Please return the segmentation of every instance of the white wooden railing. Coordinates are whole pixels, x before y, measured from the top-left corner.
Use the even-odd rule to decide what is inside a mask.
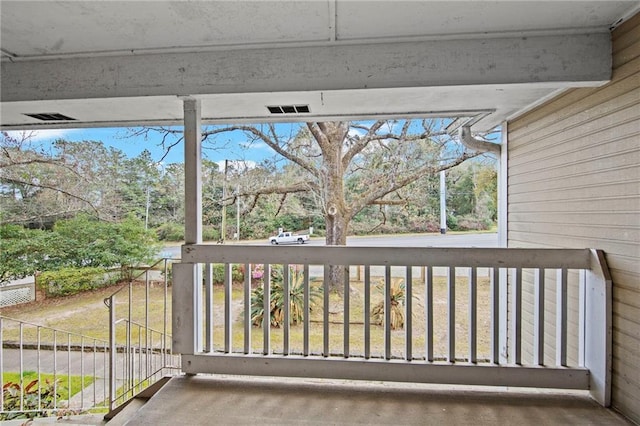
[[[182,354],[182,370],[188,374],[215,373],[477,385],[514,386],[589,390],[602,405],[609,405],[610,381],[611,282],[602,252],[586,249],[407,248],[372,247],[280,247],[184,245],[181,263],[173,265],[173,350]],[[271,269],[282,269],[283,320],[277,329],[264,320],[258,328],[252,325],[252,289],[258,286],[264,290],[262,305],[253,308],[269,311],[274,297]],[[394,286],[404,283],[403,326],[393,331]],[[302,280],[302,322],[292,325],[292,288]],[[341,279],[337,297],[330,292],[330,265],[341,265]],[[212,267],[218,263],[224,268],[224,284],[215,287],[211,278]],[[233,264],[245,269],[244,283],[232,283]],[[312,305],[311,289],[319,286],[323,292],[317,305]],[[251,279],[257,264],[265,271],[261,280]],[[381,325],[374,325],[374,305],[383,319]],[[555,339],[544,338],[555,333]]]

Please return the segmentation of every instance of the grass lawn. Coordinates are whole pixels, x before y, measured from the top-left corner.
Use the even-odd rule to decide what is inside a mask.
[[[103,300],[114,293],[121,286],[113,286],[70,296],[40,300],[32,303],[3,308],[1,314],[10,318],[74,333],[71,337],[71,344],[82,344],[78,336],[82,335],[97,339],[108,340],[109,334],[109,311]],[[163,323],[164,313],[163,305],[164,291],[163,286],[151,286],[149,290],[149,325],[161,331]],[[132,319],[138,323],[145,324],[145,287],[143,283],[132,285]],[[128,316],[128,289],[124,288],[116,297],[116,313],[118,319]],[[16,323],[8,322],[4,325],[3,334],[3,340],[19,341],[19,330]],[[23,338],[25,342],[37,342],[37,327],[24,326],[23,331]],[[47,329],[40,329],[40,336],[41,342],[51,343],[53,339],[53,333]],[[120,325],[117,329],[117,338],[120,343],[124,343],[126,332],[126,327]],[[169,288],[168,295],[168,307],[167,316],[170,330],[171,308],[171,292]],[[67,336],[58,334],[57,339],[58,344],[67,344]],[[138,338],[137,328],[132,326],[132,337],[136,342]],[[87,345],[93,345],[93,341],[85,339],[83,343]]]
[[[433,302],[434,333],[433,351],[436,358],[446,358],[448,347],[447,285],[445,277],[434,277]],[[469,287],[467,277],[456,277],[455,338],[456,358],[466,358],[469,353]],[[364,283],[352,280],[351,284],[349,318],[349,350],[351,355],[364,355]],[[490,301],[490,283],[488,278],[478,278],[477,289],[477,326],[476,330],[478,359],[488,359],[490,355],[490,326],[491,322]],[[424,358],[426,353],[425,331],[424,282],[416,279],[413,284],[412,315],[412,354],[414,358]],[[343,353],[344,343],[344,323],[343,296],[337,293],[331,293],[329,313],[329,339],[330,353],[339,355]],[[324,339],[322,297],[312,308],[309,341],[311,354],[322,354]],[[384,353],[384,328],[380,325],[371,325],[370,348],[372,357],[382,357]],[[302,353],[304,345],[304,328],[301,323],[290,326],[289,353]],[[391,347],[393,357],[404,357],[406,342],[405,328],[391,331]],[[236,317],[232,327],[232,345],[235,351],[242,352],[244,343],[244,331],[241,313]],[[283,352],[284,332],[282,328],[270,327],[271,352]],[[220,318],[214,321],[214,349],[221,351],[224,347],[224,320]],[[263,353],[263,329],[259,327],[251,327],[251,350],[255,353]],[[371,308],[382,301],[383,295],[375,289],[376,280],[371,286]],[[214,310],[222,311],[224,307],[221,289],[217,296],[214,291]],[[242,306],[243,291],[241,287],[234,287],[233,300]]]
[[[3,309],[2,315],[8,317],[102,339],[108,339],[108,309],[102,301],[118,288],[112,287],[58,299],[50,299]],[[445,277],[434,277],[433,299],[434,335],[433,348],[436,359],[445,357],[448,346],[447,286]],[[469,291],[467,277],[456,277],[455,340],[457,358],[467,358],[469,350]],[[352,279],[350,297],[350,318],[349,343],[351,355],[364,354],[364,283]],[[477,355],[479,359],[488,358],[490,354],[490,309],[489,278],[479,276],[477,287]],[[424,281],[414,275],[412,304],[413,310],[412,333],[413,356],[417,358],[425,357],[425,330]],[[341,295],[333,292],[330,296],[329,327],[330,352],[337,354],[343,353],[343,300]],[[243,285],[234,283],[232,294],[232,309],[233,313],[232,342],[234,350],[242,351],[244,339],[243,318]],[[165,313],[163,308],[164,290],[161,286],[152,286],[149,290],[148,322],[152,328],[162,332]],[[224,346],[224,289],[217,285],[214,289],[214,348],[221,351]],[[312,310],[309,342],[311,352],[318,354],[323,352],[322,299]],[[143,283],[132,286],[133,303],[131,309],[133,321],[143,325],[145,321],[145,288]],[[384,329],[378,325],[372,325],[370,343],[372,356],[382,356],[384,352]],[[290,327],[290,353],[303,353],[303,326],[299,324]],[[392,355],[402,357],[406,343],[404,329],[391,331]],[[251,345],[253,353],[261,353],[263,349],[263,328],[253,327],[251,331]],[[281,353],[283,346],[283,329],[271,327],[271,351]],[[126,302],[128,290],[124,289],[116,298],[117,318],[122,318],[128,315],[129,306]],[[19,340],[18,327],[9,322],[4,325],[3,340]],[[36,341],[36,327],[24,327],[23,335],[24,341]],[[375,289],[375,282],[371,284],[371,305],[372,309],[382,298],[382,294]],[[118,342],[125,343],[127,329],[122,322],[116,329]],[[131,329],[132,342],[144,341],[145,335],[138,335],[138,328],[134,325]],[[169,288],[168,295],[168,333],[171,328],[171,292]],[[41,341],[52,341],[51,333],[41,329]],[[156,346],[161,339],[159,334],[152,334]],[[58,335],[58,343],[67,344],[66,335],[61,343]],[[72,338],[72,343],[80,343],[77,338]],[[85,340],[84,345],[93,343]]]

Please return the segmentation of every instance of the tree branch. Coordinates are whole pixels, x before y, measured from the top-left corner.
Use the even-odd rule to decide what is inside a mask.
[[[447,170],[460,164],[468,159],[480,155],[480,153],[475,153],[464,152],[463,154],[454,159],[450,162],[442,165],[436,166],[429,164],[424,165],[397,179],[390,185],[384,185],[380,183],[369,185],[369,190],[363,192],[359,198],[352,203],[351,218],[359,212],[366,206],[372,204],[377,200],[415,181],[421,177],[428,174],[435,174],[443,170]]]
[[[221,133],[235,131],[237,130],[247,132],[257,137],[280,155],[295,163],[316,177],[319,176],[319,172],[313,165],[302,158],[285,149],[279,144],[277,140],[273,140],[266,134],[255,127],[251,126],[228,126],[230,127],[218,128],[210,131],[204,132],[207,136]],[[274,128],[270,131],[275,132]]]
[[[367,130],[367,134],[359,139],[344,155],[342,158],[342,163],[343,171],[347,169],[349,164],[356,155],[364,150],[372,140],[377,131],[383,126],[386,121],[380,120],[375,123]],[[359,127],[358,128],[365,129],[367,128]]]
[[[87,204],[100,218],[100,211],[93,203],[86,199],[77,195],[71,193],[63,189],[48,185],[42,184],[36,184],[29,182],[19,180],[10,178],[2,178],[2,181],[9,183],[28,186],[38,188],[44,189],[48,189],[63,194]]]
[[[324,126],[325,130],[326,128],[323,123],[310,123],[306,123],[308,128],[316,140],[323,154],[328,150],[329,146],[329,141],[325,132],[321,130]],[[321,128],[319,124],[323,124]]]

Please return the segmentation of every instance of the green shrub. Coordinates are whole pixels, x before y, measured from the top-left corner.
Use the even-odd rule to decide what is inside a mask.
[[[160,241],[180,241],[184,240],[184,226],[176,223],[169,222],[161,225],[155,229],[157,236]]]
[[[184,225],[172,222],[168,222],[160,225],[155,230],[158,240],[163,241],[184,241]],[[204,241],[215,241],[219,240],[220,236],[219,230],[212,226],[208,225],[203,227],[202,236]]]
[[[452,215],[448,215],[446,220],[448,229],[454,231],[458,230],[458,219],[457,217]]]
[[[85,291],[99,288],[114,284],[117,280],[117,276],[110,276],[104,268],[95,267],[89,268],[66,268],[55,271],[50,271],[44,272],[38,276],[37,282],[39,287],[44,290],[48,297],[57,297],[70,295]]]
[[[202,233],[202,237],[204,241],[218,241],[220,238],[220,234],[219,230],[212,226],[206,225],[203,228]]]
[[[212,282],[215,284],[220,284],[224,283],[224,264],[214,264],[212,268]],[[232,264],[232,282],[244,282],[244,265],[238,264]]]

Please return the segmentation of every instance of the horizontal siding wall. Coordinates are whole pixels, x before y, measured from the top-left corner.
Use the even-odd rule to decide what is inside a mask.
[[[640,424],[640,13],[613,31],[613,77],[610,83],[602,87],[571,90],[508,123],[508,247],[543,247],[596,248],[604,250],[613,278],[613,355],[612,406]],[[553,344],[555,337],[554,310],[548,305],[545,327],[545,343]],[[532,288],[529,280],[523,295],[528,317],[526,333],[531,333]],[[552,276],[547,282],[546,300],[553,305],[555,283]],[[570,285],[570,297],[577,303],[577,284]],[[575,312],[570,313],[571,330],[577,333]],[[571,362],[576,362],[577,348],[570,348]],[[532,347],[525,347],[525,356],[531,358]]]

